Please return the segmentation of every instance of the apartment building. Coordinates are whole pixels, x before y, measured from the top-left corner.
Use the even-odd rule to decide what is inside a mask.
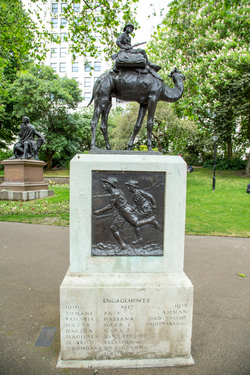
[[[69,44],[65,39],[68,29],[67,20],[64,16],[64,8],[67,4],[67,1],[48,0],[45,3],[41,2],[40,4],[42,22],[55,38],[60,38],[60,44],[53,42],[48,42],[48,47],[49,51],[45,60],[45,64],[53,68],[53,69],[58,75],[62,77],[66,75],[69,78],[75,79],[79,83],[84,99],[79,108],[86,106],[91,99],[93,86],[98,77],[103,73],[112,68],[112,61],[108,62],[104,59],[97,34],[97,46],[100,51],[99,56],[95,58],[89,56],[85,57],[78,55],[73,60],[73,55],[70,51]],[[83,1],[80,3],[74,3],[73,8],[75,13],[79,13],[81,10]],[[112,107],[114,108],[118,105],[126,105],[125,103],[115,99],[112,99]],[[23,0],[26,6],[27,6],[27,0]],[[32,7],[32,3],[28,5]],[[96,12],[100,11],[97,8]]]

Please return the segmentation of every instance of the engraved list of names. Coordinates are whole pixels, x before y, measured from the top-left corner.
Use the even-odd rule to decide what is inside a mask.
[[[69,359],[77,358],[88,359],[111,359],[132,358],[140,358],[140,353],[155,353],[155,349],[157,349],[158,356],[165,356],[169,351],[169,335],[174,334],[178,337],[187,323],[187,318],[190,313],[188,303],[174,303],[170,306],[162,309],[160,301],[157,303],[149,298],[102,298],[98,304],[98,309],[93,309],[81,307],[77,304],[66,304],[64,310],[64,328],[62,332],[62,340],[66,349],[64,355]]]

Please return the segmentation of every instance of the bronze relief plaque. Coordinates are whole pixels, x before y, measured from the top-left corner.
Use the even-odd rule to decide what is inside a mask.
[[[165,172],[109,171],[92,171],[92,256],[163,256],[164,205],[165,187]]]

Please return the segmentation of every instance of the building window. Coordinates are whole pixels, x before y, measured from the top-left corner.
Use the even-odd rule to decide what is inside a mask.
[[[60,57],[66,57],[67,53],[67,51],[66,47],[61,47],[60,50]]]
[[[90,72],[91,70],[91,62],[87,62],[85,65],[85,72]]]
[[[51,33],[51,42],[56,42],[57,40],[58,34],[56,33]]]
[[[101,34],[96,32],[95,35],[96,41],[100,41],[101,39]]]
[[[74,20],[74,26],[79,26],[80,23],[79,22],[76,17]]]
[[[67,19],[62,17],[61,20],[61,25],[62,27],[67,26]]]
[[[91,99],[91,92],[85,92],[84,95],[84,101],[89,102]]]
[[[101,47],[97,47],[97,56],[101,56]]]
[[[52,13],[58,13],[58,3],[52,3]]]
[[[79,78],[77,77],[72,77],[72,79],[77,80],[75,81],[79,82]]]
[[[57,56],[57,48],[51,48],[51,56],[52,58],[56,58]]]
[[[64,63],[60,63],[60,72],[66,72],[66,62],[62,62]]]
[[[72,62],[72,72],[78,72],[79,70],[79,63],[78,62],[74,62],[73,64]]]
[[[101,62],[94,62],[94,71],[101,71]]]
[[[95,5],[95,10],[96,12],[100,12],[101,11],[101,7],[98,0],[97,2],[96,0]]]
[[[64,8],[67,7],[67,3],[61,3],[61,13],[65,12],[64,11]]]
[[[52,18],[52,27],[53,29],[58,27],[58,18]]]
[[[66,40],[67,33],[60,33],[60,36],[61,42],[65,42]]]
[[[102,17],[97,16],[99,17],[94,17],[96,25],[97,26],[101,26],[102,25],[101,18]]]
[[[94,84],[96,82],[99,77],[94,77]]]
[[[50,65],[54,72],[58,71],[57,70],[57,63],[51,63]]]
[[[86,77],[84,80],[84,86],[87,87],[91,87],[91,78],[90,77]]]
[[[73,8],[74,12],[80,12],[80,3],[73,3]]]

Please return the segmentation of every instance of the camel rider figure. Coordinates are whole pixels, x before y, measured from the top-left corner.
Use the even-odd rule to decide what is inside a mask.
[[[152,75],[159,79],[163,80],[161,76],[157,73],[161,68],[162,67],[149,61],[146,53],[144,49],[139,48],[135,49],[131,48],[131,38],[129,34],[133,32],[134,28],[133,24],[132,23],[128,23],[124,28],[122,33],[119,36],[116,42],[117,46],[120,47],[120,52],[128,52],[134,54],[142,54],[146,61],[146,67],[150,72]],[[117,71],[116,62],[115,63],[113,69],[115,71]]]

